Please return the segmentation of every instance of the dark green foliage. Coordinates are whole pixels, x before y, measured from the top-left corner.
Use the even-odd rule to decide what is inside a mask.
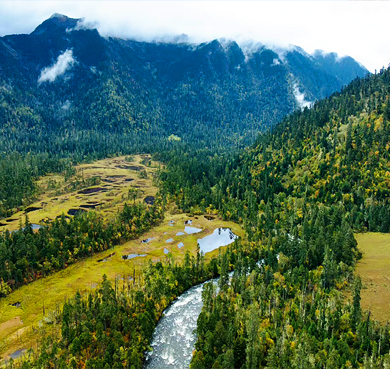
[[[390,126],[387,115],[390,80],[390,70],[384,70],[379,74],[355,81],[339,93],[317,103],[310,109],[293,113],[276,126],[270,133],[259,136],[255,144],[239,156],[222,156],[214,157],[210,151],[191,152],[188,156],[176,154],[169,164],[169,171],[162,174],[164,190],[175,196],[178,205],[186,210],[199,206],[204,209],[211,206],[219,210],[222,216],[234,220],[243,220],[250,239],[257,240],[260,236],[255,232],[264,232],[264,226],[272,230],[276,224],[271,224],[269,216],[272,212],[280,227],[285,227],[286,215],[294,209],[295,214],[291,222],[297,222],[304,210],[304,204],[323,204],[327,206],[344,207],[348,223],[356,230],[366,230],[386,232],[390,230],[389,214],[390,174],[389,156],[390,136]],[[301,213],[296,213],[297,207]]]
[[[8,284],[12,290],[21,285],[64,268],[79,259],[113,247],[121,242],[137,237],[163,219],[163,209],[158,198],[154,205],[150,207],[141,203],[135,203],[130,206],[126,204],[116,219],[106,222],[94,212],[82,213],[68,220],[64,216],[39,229],[37,233],[33,232],[26,215],[26,222],[24,228],[11,233],[7,231],[0,235],[0,280]],[[0,297],[10,291],[6,289],[0,289]]]
[[[250,261],[233,260],[235,272],[230,287],[222,282],[219,294],[210,294],[206,288],[203,295],[204,307],[198,322],[198,340],[193,358],[194,367],[228,367],[240,368],[263,367],[275,368],[350,367],[384,367],[389,364],[388,330],[371,321],[371,315],[363,312],[360,306],[361,283],[357,280],[354,284],[352,303],[346,305],[338,290],[351,283],[355,261],[360,257],[352,229],[389,232],[389,209],[390,171],[389,165],[388,96],[390,88],[390,70],[383,70],[380,74],[355,81],[341,92],[315,104],[313,108],[292,114],[275,127],[270,133],[260,136],[255,144],[239,156],[214,157],[205,151],[193,153],[191,163],[177,155],[169,162],[167,171],[162,174],[164,191],[176,200],[177,205],[188,211],[217,210],[222,217],[243,222],[249,241],[257,248],[261,269],[251,274]],[[224,342],[218,341],[220,331],[229,332]],[[234,352],[234,365],[226,358]]]

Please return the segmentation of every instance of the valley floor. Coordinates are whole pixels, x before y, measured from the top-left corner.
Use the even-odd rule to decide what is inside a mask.
[[[79,212],[95,209],[108,218],[114,216],[126,201],[131,203],[134,199],[130,197],[129,189],[136,196],[137,200],[152,201],[157,191],[157,187],[153,183],[153,177],[158,167],[158,163],[152,162],[149,155],[143,155],[124,156],[104,159],[87,164],[75,165],[75,173],[67,179],[64,175],[48,175],[41,178],[37,183],[41,190],[38,200],[22,211],[17,212],[10,217],[0,221],[0,232],[6,229],[11,231],[19,229],[20,221],[24,222],[26,212],[31,223],[37,226],[44,225],[46,221],[51,221],[63,214],[67,217],[72,216]]]
[[[187,250],[192,254],[196,254],[197,240],[211,234],[216,228],[227,227],[240,237],[244,237],[244,232],[236,223],[222,221],[215,217],[201,216],[190,217],[185,214],[174,214],[167,213],[164,222],[146,233],[142,237],[80,261],[64,270],[22,287],[0,301],[0,356],[7,358],[17,350],[37,347],[39,332],[43,329],[49,332],[60,331],[60,326],[52,322],[51,311],[59,310],[66,299],[73,296],[76,291],[85,292],[96,287],[105,273],[112,282],[116,279],[120,289],[131,278],[135,275],[137,281],[138,273],[149,260],[155,261],[162,260],[166,257],[164,249],[169,250],[176,260],[182,260]],[[177,235],[177,233],[184,232],[185,221],[192,220],[191,227],[202,229],[200,233]],[[126,261],[121,256],[129,254],[147,254],[143,257],[139,256]],[[206,258],[218,253],[218,249],[206,254]],[[143,244],[142,240],[153,238],[150,242]],[[181,242],[185,245],[180,249],[177,245]],[[166,243],[171,238],[172,242]],[[111,253],[116,253],[110,257]]]

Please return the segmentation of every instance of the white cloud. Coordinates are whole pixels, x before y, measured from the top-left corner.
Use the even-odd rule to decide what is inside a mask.
[[[66,111],[70,109],[71,107],[71,102],[68,100],[66,100],[66,101],[62,106],[61,108]]]
[[[293,85],[293,92],[296,100],[301,109],[302,109],[306,107],[310,108],[310,107],[312,104],[312,102],[305,100],[305,94],[301,92],[300,91],[298,84],[298,83],[295,82]]]
[[[146,41],[187,34],[190,42],[201,42],[222,38],[241,40],[252,40],[267,45],[276,45],[284,47],[290,44],[298,45],[311,54],[316,48],[344,55],[349,55],[364,65],[371,71],[388,65],[390,61],[390,40],[388,36],[388,16],[390,12],[390,1],[189,1],[135,1],[104,1],[37,1],[1,0],[0,5],[0,35],[16,33],[29,33],[39,24],[56,12],[75,18],[86,18],[81,24],[88,27],[92,23],[97,22],[99,32],[106,36],[133,38]]]
[[[38,80],[38,83],[47,82],[54,82],[57,77],[62,75],[75,64],[75,60],[73,57],[73,51],[68,49],[62,54],[58,58],[55,64],[49,67],[44,68],[41,72],[41,74]]]

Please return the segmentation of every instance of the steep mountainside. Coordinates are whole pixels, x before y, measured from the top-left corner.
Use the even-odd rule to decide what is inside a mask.
[[[348,219],[356,230],[390,231],[390,207],[389,203],[390,181],[389,149],[390,145],[390,70],[383,70],[380,74],[368,76],[364,79],[354,81],[342,91],[316,103],[312,108],[296,112],[288,116],[269,133],[258,137],[256,143],[235,159],[216,158],[207,164],[212,158],[203,157],[200,152],[193,162],[186,163],[178,157],[172,164],[169,176],[165,180],[166,190],[179,196],[179,205],[187,209],[202,203],[206,205],[211,204],[220,210],[225,216],[236,220],[248,219],[248,233],[262,227],[258,212],[263,211],[268,203],[280,210],[280,222],[288,208],[297,202],[301,208],[303,203],[322,204],[331,207],[342,206],[347,212]],[[195,183],[198,190],[193,193],[189,190]],[[194,169],[194,162],[198,162],[197,166],[199,170]]]
[[[357,76],[363,76],[369,72],[351,58],[338,59],[335,54],[310,56],[297,47],[277,53],[260,45],[255,52],[247,54],[234,42],[215,41],[198,45],[183,43],[150,43],[101,37],[96,29],[84,28],[83,21],[56,14],[39,25],[30,35],[13,35],[0,38],[0,102],[0,112],[2,135],[7,150],[46,150],[53,146],[55,151],[79,151],[81,132],[85,131],[82,137],[89,152],[96,141],[106,141],[106,147],[112,147],[116,141],[119,149],[123,148],[123,134],[130,134],[135,145],[134,135],[143,132],[140,141],[160,140],[174,134],[189,142],[202,142],[206,144],[228,146],[251,142],[257,132],[273,125],[289,112],[312,101],[329,95]],[[66,137],[61,140],[57,139],[59,133]]]

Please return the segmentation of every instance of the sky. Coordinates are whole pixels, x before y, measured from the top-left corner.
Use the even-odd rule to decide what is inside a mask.
[[[390,65],[390,38],[388,34],[388,20],[390,13],[390,1],[261,1],[257,0],[247,1],[201,1],[167,1],[163,0],[151,1],[91,1],[69,1],[0,0],[0,36],[11,34],[30,33],[41,23],[55,12],[74,18],[84,18],[85,23],[94,25],[99,31],[101,35],[142,40],[166,40],[180,34],[187,34],[190,42],[196,43],[222,38],[235,40],[242,44],[248,41],[259,42],[268,46],[277,46],[284,47],[290,44],[299,46],[310,53],[317,49],[337,53],[341,56],[349,55],[368,68],[372,72]]]

